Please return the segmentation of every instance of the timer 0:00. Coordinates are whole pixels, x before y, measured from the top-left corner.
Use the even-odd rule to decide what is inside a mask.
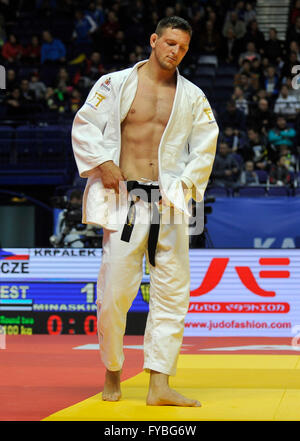
[[[58,335],[62,333],[63,327],[63,322],[61,317],[57,315],[52,315],[48,317],[47,324],[47,330],[49,335]],[[95,335],[97,332],[97,320],[95,315],[89,315],[85,318],[83,328],[83,333],[87,335]]]

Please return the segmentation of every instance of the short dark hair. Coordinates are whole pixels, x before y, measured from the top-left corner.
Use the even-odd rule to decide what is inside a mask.
[[[182,30],[186,32],[190,35],[191,38],[192,34],[192,28],[190,24],[184,19],[180,17],[176,16],[172,16],[170,17],[166,17],[160,20],[158,24],[157,25],[155,32],[159,37],[162,35],[164,29],[169,28]]]

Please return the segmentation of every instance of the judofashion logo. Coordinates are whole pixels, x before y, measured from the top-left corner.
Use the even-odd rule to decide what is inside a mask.
[[[190,296],[200,296],[208,293],[217,287],[223,276],[230,259],[226,257],[222,258],[213,258],[211,261],[206,273],[200,286],[191,292]],[[244,286],[254,294],[263,297],[275,297],[275,291],[268,291],[263,289],[258,283],[250,267],[248,266],[236,266],[235,270],[240,280]],[[286,270],[278,270],[263,270],[259,272],[259,277],[262,279],[285,279],[290,277],[290,272]],[[290,265],[290,258],[274,257],[270,258],[262,257],[259,259],[259,263],[264,269],[264,266],[286,266]]]

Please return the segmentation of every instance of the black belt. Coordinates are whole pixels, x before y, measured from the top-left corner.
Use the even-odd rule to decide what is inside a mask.
[[[159,186],[151,184],[149,185],[141,184],[136,181],[127,181],[127,189],[130,194],[131,199],[126,221],[121,237],[121,241],[129,242],[133,229],[136,216],[136,209],[135,204],[140,198],[146,202],[151,203],[152,209],[152,216],[149,233],[148,242],[148,251],[149,261],[152,266],[155,266],[155,253],[158,239],[160,224],[160,213],[157,207],[156,203],[161,199],[161,195],[159,191]],[[132,199],[134,195],[138,198],[136,200]]]

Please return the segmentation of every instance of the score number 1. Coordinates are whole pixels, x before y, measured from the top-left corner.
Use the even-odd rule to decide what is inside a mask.
[[[86,294],[86,303],[94,303],[94,283],[88,283],[81,289],[81,293]]]

